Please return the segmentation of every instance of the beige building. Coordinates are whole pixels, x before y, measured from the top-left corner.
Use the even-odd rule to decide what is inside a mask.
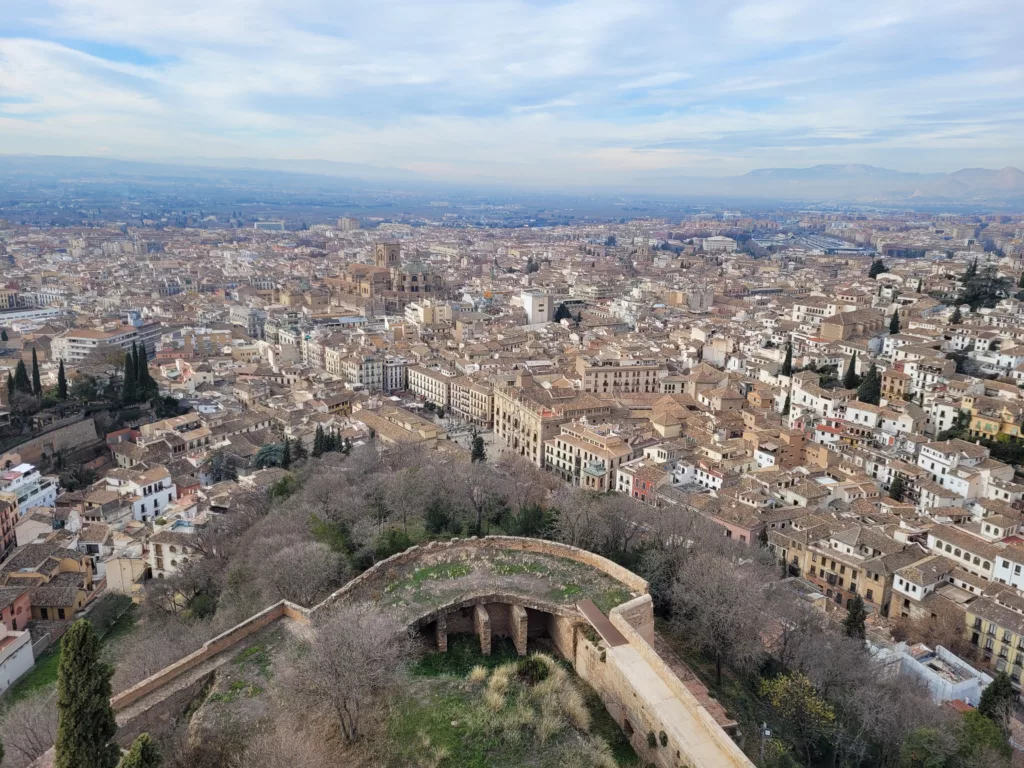
[[[545,442],[545,468],[554,471],[564,480],[587,489],[602,492],[615,489],[617,468],[623,463],[630,460],[633,450],[609,425],[590,425],[585,422],[573,422],[561,425],[559,434],[554,438]]]
[[[535,382],[531,375],[520,372],[514,381],[494,387],[494,432],[510,450],[526,458],[538,467],[544,467],[546,442],[557,437],[561,424],[575,419],[599,417],[607,417],[611,412],[611,405],[589,394],[577,391],[569,381],[563,378],[552,381]]]
[[[483,428],[489,428],[493,425],[494,411],[494,393],[492,385],[485,381],[475,381],[467,375],[451,379],[451,407],[452,411],[467,422]]]
[[[447,375],[441,371],[431,369],[420,366],[411,366],[407,370],[408,389],[412,392],[426,401],[445,408],[450,407],[452,400],[451,384],[454,377]]]
[[[655,393],[659,391],[659,380],[668,373],[667,367],[657,360],[630,357],[615,359],[607,359],[595,356],[588,357],[582,355],[577,358],[576,369],[582,379],[584,392],[605,393]]]

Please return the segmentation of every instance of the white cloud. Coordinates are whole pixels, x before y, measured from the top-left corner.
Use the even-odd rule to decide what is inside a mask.
[[[42,4],[0,1],[0,10],[18,36],[0,38],[0,151],[90,155],[108,146],[112,155],[153,158],[197,156],[324,159],[402,167],[445,178],[484,178],[541,184],[613,182],[616,175],[661,170],[713,175],[794,162],[875,162],[903,149],[918,169],[946,169],[1002,158],[1001,164],[1024,164],[1024,71],[1004,57],[1024,16],[1024,6],[1015,0],[977,0],[969,3],[916,0],[725,0],[718,2],[575,0],[564,2],[446,0],[361,3],[318,0],[54,0]]]

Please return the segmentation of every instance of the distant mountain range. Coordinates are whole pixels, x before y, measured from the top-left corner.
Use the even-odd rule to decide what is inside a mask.
[[[700,178],[651,174],[646,181],[662,190],[674,189],[677,194],[788,200],[838,200],[862,202],[912,202],[916,201],[987,202],[1024,202],[1024,171],[1011,167],[994,170],[978,168],[963,169],[955,172],[930,174],[903,172],[874,166],[853,164],[849,165],[819,165],[807,168],[772,168],[755,170],[741,176]]]
[[[1024,171],[1010,166],[998,170],[970,168],[950,173],[912,173],[859,164],[827,164],[804,168],[767,168],[732,177],[696,177],[679,174],[677,169],[665,169],[611,178],[604,184],[584,185],[592,192],[599,190],[611,194],[624,191],[676,197],[792,201],[826,201],[913,205],[919,203],[939,203],[1020,205],[1024,210]],[[220,177],[223,181],[271,185],[286,181],[318,186],[335,186],[339,181],[354,186],[368,184],[416,188],[457,186],[449,182],[434,182],[428,177],[401,169],[339,162],[246,158],[215,160],[185,158],[171,162],[148,162],[86,157],[0,155],[0,173],[18,177],[87,178],[109,181],[137,179],[186,179],[190,177]],[[497,180],[490,185],[492,189],[503,186]],[[579,193],[578,186],[562,191]]]

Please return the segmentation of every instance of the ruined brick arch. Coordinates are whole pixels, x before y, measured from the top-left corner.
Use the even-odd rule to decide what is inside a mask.
[[[516,551],[554,556],[574,561],[595,569],[616,580],[629,590],[638,594],[648,594],[649,582],[603,556],[566,544],[540,539],[504,536],[487,536],[481,538],[453,539],[446,542],[432,542],[422,546],[414,546],[379,562],[352,580],[310,610],[313,615],[338,603],[371,599],[375,593],[379,595],[391,579],[395,568],[415,562],[466,551],[475,553]]]
[[[503,593],[486,593],[466,596],[438,607],[419,617],[410,624],[410,628],[420,629],[437,620],[440,616],[480,605],[518,605],[524,608],[539,612],[578,620],[581,624],[585,621],[573,604],[561,605],[544,601],[539,601],[531,596],[525,596]]]

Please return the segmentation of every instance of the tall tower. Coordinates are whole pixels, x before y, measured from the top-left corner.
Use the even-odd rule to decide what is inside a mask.
[[[376,266],[390,268],[399,266],[400,262],[400,243],[377,243],[375,246],[375,262]]]

